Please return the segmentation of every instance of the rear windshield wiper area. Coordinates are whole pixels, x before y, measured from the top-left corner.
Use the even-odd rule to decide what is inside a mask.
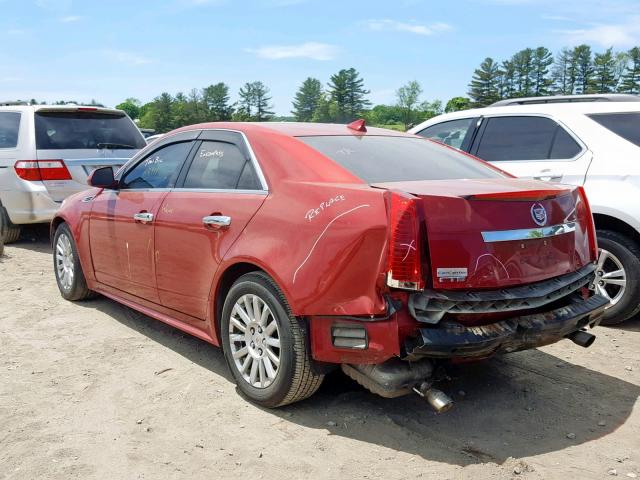
[[[133,145],[117,143],[103,142],[95,144],[99,150],[100,149],[110,148],[111,149],[136,149],[137,147]]]

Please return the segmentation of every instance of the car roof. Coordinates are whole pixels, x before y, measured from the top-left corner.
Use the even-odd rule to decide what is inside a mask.
[[[362,132],[349,129],[347,125],[341,124],[312,123],[298,122],[211,122],[192,125],[178,129],[177,131],[183,131],[205,129],[223,129],[236,130],[247,133],[251,132],[256,133],[269,133],[269,131],[276,132],[290,137],[311,136],[365,135],[384,136],[415,137],[413,135],[402,132],[374,127],[366,126],[367,132]]]

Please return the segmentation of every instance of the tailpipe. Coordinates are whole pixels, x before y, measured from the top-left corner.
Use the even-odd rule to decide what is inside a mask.
[[[413,390],[427,401],[432,408],[438,413],[445,413],[453,407],[453,400],[442,391],[432,387],[428,382],[424,382],[420,387],[414,387]]]
[[[577,331],[565,336],[576,344],[582,347],[587,348],[592,345],[596,338],[596,336],[587,332],[582,330]]]

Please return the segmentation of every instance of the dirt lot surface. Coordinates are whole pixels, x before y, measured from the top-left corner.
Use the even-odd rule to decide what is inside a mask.
[[[621,328],[597,328],[598,339],[590,349],[582,349],[567,341],[536,351],[525,352],[458,369],[444,388],[457,402],[451,412],[436,416],[417,395],[386,401],[367,392],[337,373],[328,377],[320,391],[307,401],[272,412],[245,402],[235,390],[220,350],[104,298],[76,304],[61,300],[55,283],[45,230],[30,230],[20,243],[8,246],[0,264],[0,479],[74,479],[255,478],[302,478],[565,479],[640,478],[640,320],[633,320]]]

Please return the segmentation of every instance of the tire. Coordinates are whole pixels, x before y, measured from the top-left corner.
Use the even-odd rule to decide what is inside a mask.
[[[604,287],[609,295],[615,302],[608,307],[601,322],[602,325],[613,325],[621,323],[640,312],[640,246],[628,237],[615,231],[603,230],[597,230],[598,242],[601,252],[596,282],[596,288],[600,293]],[[618,295],[620,291],[616,285],[611,285],[606,283],[598,285],[599,282],[606,282],[606,273],[618,270],[621,264],[624,274],[612,276],[614,280],[626,279],[626,284],[622,294]],[[601,265],[603,258],[605,262]]]
[[[237,385],[242,394],[253,402],[265,407],[278,407],[302,400],[312,395],[319,387],[325,375],[313,372],[306,332],[302,323],[292,315],[283,293],[269,276],[261,272],[254,272],[242,276],[233,284],[225,300],[220,325],[220,332],[224,354]],[[261,310],[261,320],[255,322],[254,309]],[[244,315],[240,315],[236,306],[237,301],[241,304]],[[272,360],[278,358],[279,364]],[[245,355],[240,353],[246,349]],[[245,372],[241,371],[244,364]]]
[[[54,272],[59,290],[63,298],[70,301],[79,301],[91,298],[96,295],[88,288],[78,256],[76,243],[67,224],[62,222],[58,227],[55,233],[53,245],[53,254]]]
[[[5,244],[13,243],[19,240],[21,232],[21,227],[13,224],[10,220],[7,213],[5,208],[0,206],[0,216],[2,217],[1,222],[3,224],[4,230],[3,235]],[[2,232],[1,228],[0,232]]]

